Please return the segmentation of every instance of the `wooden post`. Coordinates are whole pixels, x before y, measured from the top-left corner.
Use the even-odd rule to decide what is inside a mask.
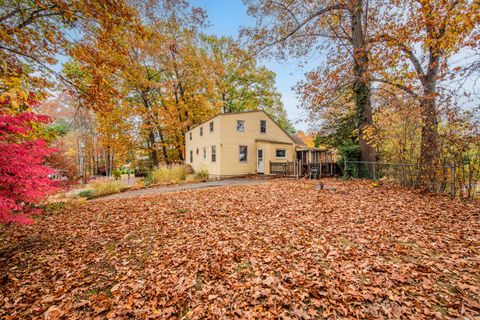
[[[320,156],[319,163],[319,176],[321,180],[322,177],[322,163],[321,158]]]

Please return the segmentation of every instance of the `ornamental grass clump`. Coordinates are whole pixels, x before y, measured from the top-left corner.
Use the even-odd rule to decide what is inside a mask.
[[[174,184],[179,183],[185,180],[187,176],[188,172],[186,167],[181,165],[173,165],[171,166],[163,166],[156,169],[151,173],[151,183],[156,184]]]
[[[121,192],[126,189],[128,189],[128,186],[118,181],[106,181],[104,182],[95,182],[93,185],[93,189],[92,189],[94,197],[98,197],[117,193]]]

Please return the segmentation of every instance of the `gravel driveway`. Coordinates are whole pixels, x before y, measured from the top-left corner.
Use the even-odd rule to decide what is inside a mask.
[[[196,183],[191,183],[179,185],[171,186],[162,186],[142,189],[123,192],[102,197],[95,199],[96,200],[104,200],[123,199],[147,195],[181,191],[185,190],[189,190],[206,188],[227,186],[234,185],[256,185],[265,183],[269,179],[245,179],[233,178],[231,179],[227,179],[216,181],[212,181]]]

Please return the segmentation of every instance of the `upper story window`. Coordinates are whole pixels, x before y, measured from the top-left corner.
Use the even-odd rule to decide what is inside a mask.
[[[203,147],[203,158],[206,159],[207,157],[207,148],[205,147]]]
[[[203,136],[203,127],[200,127],[200,136]]]
[[[239,161],[242,162],[247,162],[248,148],[247,146],[239,146]]]
[[[189,140],[192,140],[192,132],[190,132],[189,135]]]
[[[276,158],[286,158],[286,149],[276,149]]]
[[[237,126],[236,124],[237,132],[245,132],[245,121],[243,120],[237,120]]]
[[[193,163],[193,150],[190,150],[190,163]]]
[[[211,134],[214,130],[214,122],[213,121],[211,122],[210,123],[209,125],[210,129]]]
[[[266,126],[267,126],[267,122],[264,120],[260,120],[260,133],[261,133],[265,134],[267,129]]]
[[[211,160],[212,162],[216,162],[216,146],[211,146]]]

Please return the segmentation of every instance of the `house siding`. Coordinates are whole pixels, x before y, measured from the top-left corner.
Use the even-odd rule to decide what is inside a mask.
[[[192,134],[192,141],[189,141],[189,132],[186,136],[186,149],[187,155],[191,149],[195,155],[192,164],[187,157],[187,163],[191,164],[195,172],[206,168],[211,176],[237,176],[249,174],[255,174],[257,171],[257,148],[264,148],[264,173],[269,174],[269,161],[278,162],[294,161],[295,157],[295,145],[291,138],[268,116],[262,111],[254,111],[256,112],[232,113],[227,113],[221,114],[214,118],[191,130]],[[217,145],[217,162],[213,164],[210,162],[211,152],[210,148],[207,149],[207,162],[202,158],[203,152],[202,148],[211,145]],[[241,162],[239,156],[239,146],[247,146],[248,150],[247,162]],[[276,149],[286,149],[287,153],[286,157],[280,159],[275,157]],[[245,121],[245,132],[237,132],[237,120],[241,120]],[[266,121],[266,133],[260,133],[260,120]],[[210,134],[209,127],[209,123],[214,120],[214,132]],[[200,127],[203,127],[203,136],[200,136]]]
[[[290,137],[274,122],[262,111],[254,112],[226,114],[220,116],[222,124],[221,127],[221,151],[222,155],[221,170],[221,175],[228,176],[251,174],[257,173],[257,148],[264,148],[264,162],[265,174],[269,174],[268,170],[270,160],[274,161],[271,155],[272,151],[269,145],[272,143],[257,141],[258,140],[270,140],[287,143],[281,145],[289,150],[287,158],[282,161],[294,161],[290,156],[293,155],[294,145]],[[248,148],[248,160],[245,164],[239,161],[239,145],[246,145]],[[237,119],[245,121],[245,132],[236,132]],[[267,125],[267,133],[260,133],[260,120],[266,121]]]
[[[220,167],[221,155],[219,154],[220,144],[220,125],[221,127],[220,119],[217,117],[187,132],[185,144],[186,156],[186,163],[191,165],[195,172],[203,170],[207,170],[210,175],[220,175]],[[212,146],[216,146],[216,162],[212,162]],[[210,122],[214,122],[214,128],[213,132],[210,132]],[[190,151],[193,151],[193,162],[190,162],[190,156],[189,158]],[[203,148],[206,148],[206,159],[203,158]],[[200,128],[203,128],[203,135],[200,137]],[[192,133],[192,140],[189,139],[190,133]]]

